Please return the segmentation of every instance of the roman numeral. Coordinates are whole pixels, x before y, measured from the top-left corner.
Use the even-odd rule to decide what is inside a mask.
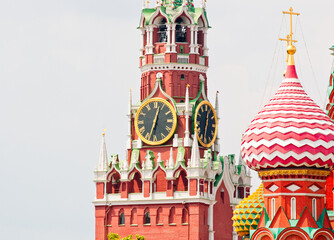
[[[172,112],[170,111],[169,111],[164,114],[167,115]]]
[[[148,104],[147,103],[146,107],[149,112],[151,109],[150,105]]]
[[[201,134],[200,137],[201,141],[203,138],[203,134]]]
[[[208,109],[208,105],[205,105],[205,111],[209,110]]]
[[[207,140],[208,139],[204,138],[204,143],[207,144]]]
[[[139,131],[142,135],[145,131],[145,127],[144,126],[140,128]]]
[[[167,125],[165,129],[168,131],[168,132],[172,130],[173,129],[168,126]]]
[[[215,128],[217,126],[214,124],[212,124],[212,127]]]
[[[138,121],[138,124],[144,124],[144,122],[145,121],[142,120]]]
[[[214,115],[210,118],[213,119],[214,119]]]
[[[142,112],[140,112],[140,115],[146,116],[146,114]]]
[[[173,119],[167,119],[167,123],[173,123]]]
[[[150,133],[147,132],[145,136],[145,139],[149,139],[150,137]]]
[[[203,110],[203,106],[201,106],[201,112],[205,111]]]
[[[157,140],[157,138],[154,134],[153,139],[153,141],[156,142]]]
[[[162,139],[166,138],[166,137],[162,132],[161,135]]]
[[[154,108],[157,108],[158,106],[158,102],[154,102]]]

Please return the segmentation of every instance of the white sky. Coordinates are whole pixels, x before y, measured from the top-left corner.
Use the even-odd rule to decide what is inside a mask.
[[[126,113],[129,87],[134,89],[134,100],[138,100],[140,81],[139,61],[140,33],[136,28],[139,21],[142,1],[90,0],[0,0],[0,107],[1,111],[0,126],[0,188],[1,192],[0,207],[0,239],[34,240],[45,239],[51,240],[62,239],[81,240],[94,238],[94,209],[91,202],[94,198],[93,169],[98,160],[102,129],[107,128],[107,138],[108,154],[116,153],[125,156],[127,124]],[[216,89],[220,91],[221,121],[220,130],[222,154],[233,153],[239,154],[241,135],[260,108],[274,93],[282,79],[285,43],[276,43],[282,21],[282,38],[286,36],[288,17],[283,22],[281,11],[293,6],[295,10],[302,13],[300,20],[312,65],[310,65],[300,27],[297,28],[296,36],[298,40],[296,60],[298,74],[307,92],[322,108],[326,97],[326,91],[333,60],[328,48],[334,44],[334,5],[333,0],[310,1],[300,0],[290,1],[284,0],[276,1],[260,0],[248,1],[208,0],[208,16],[212,28],[209,32],[210,68],[208,73],[209,97],[213,102]],[[272,61],[276,49],[276,58]]]

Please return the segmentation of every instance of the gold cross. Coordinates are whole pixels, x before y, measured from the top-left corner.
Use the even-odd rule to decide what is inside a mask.
[[[293,12],[293,8],[291,7],[290,6],[289,12],[285,11],[281,12],[284,14],[289,14],[290,16],[290,35],[288,35],[287,39],[280,39],[280,40],[289,42],[288,43],[288,47],[290,44],[291,46],[293,42],[298,42],[295,40],[293,40],[293,33],[292,22],[293,18],[292,20],[292,15],[297,15],[297,16],[301,14],[299,13],[297,13]]]

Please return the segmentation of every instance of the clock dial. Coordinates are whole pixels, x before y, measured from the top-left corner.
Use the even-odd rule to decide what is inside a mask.
[[[211,147],[215,141],[217,133],[217,119],[215,111],[211,104],[207,101],[202,101],[198,106],[196,110],[195,117],[195,128],[197,131],[197,137],[200,144],[205,147]]]
[[[176,128],[177,122],[176,113],[173,107],[170,103],[163,99],[158,98],[154,98],[145,102],[139,109],[136,115],[135,122],[135,128],[138,135],[141,139],[144,142],[151,145],[159,145],[164,143],[170,139],[174,133]]]

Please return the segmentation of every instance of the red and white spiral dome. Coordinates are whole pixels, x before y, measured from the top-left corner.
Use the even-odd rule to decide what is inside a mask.
[[[285,77],[276,94],[262,110],[258,114],[245,132],[243,136],[241,148],[243,158],[249,167],[255,170],[273,168],[300,167],[331,168],[334,164],[334,125],[332,121],[318,105],[307,95],[298,79],[296,72],[292,54],[290,58]]]

